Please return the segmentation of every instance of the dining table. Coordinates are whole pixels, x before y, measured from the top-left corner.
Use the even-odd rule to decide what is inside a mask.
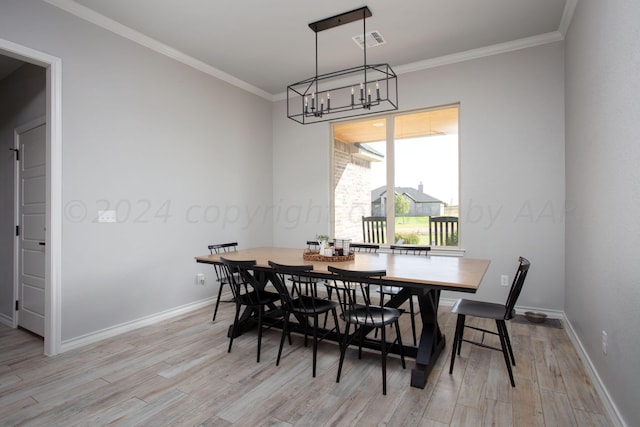
[[[255,260],[255,272],[261,274],[265,283],[269,280],[271,270],[268,261],[286,265],[313,265],[312,275],[322,279],[332,279],[336,276],[328,270],[329,265],[343,269],[363,271],[383,270],[387,273],[380,278],[370,279],[373,285],[401,287],[401,291],[386,302],[385,306],[398,308],[414,294],[418,298],[422,328],[417,346],[403,344],[404,355],[415,359],[415,365],[411,371],[411,386],[421,388],[426,386],[429,374],[445,347],[445,336],[439,326],[437,314],[442,290],[469,293],[477,292],[490,263],[487,259],[435,255],[421,256],[388,253],[381,251],[374,253],[357,252],[351,257],[319,257],[323,260],[305,259],[305,249],[298,248],[256,247],[223,254],[195,256],[196,263],[221,264],[221,257],[234,260]],[[379,341],[368,338],[363,346],[373,348],[379,348]],[[391,347],[390,352],[400,353],[400,348]]]

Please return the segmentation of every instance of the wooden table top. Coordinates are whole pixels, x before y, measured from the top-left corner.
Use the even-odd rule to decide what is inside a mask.
[[[391,284],[419,287],[428,285],[450,290],[469,292],[476,292],[491,261],[484,259],[476,259],[460,257],[434,256],[422,256],[381,253],[355,253],[355,260],[336,262],[308,261],[303,259],[304,249],[290,248],[260,247],[222,254],[197,256],[196,261],[202,263],[218,263],[221,257],[236,260],[255,260],[258,266],[268,268],[268,260],[287,265],[314,265],[314,273],[321,275],[325,274],[329,275],[328,266],[332,265],[339,268],[353,270],[386,270],[387,274],[383,279]]]

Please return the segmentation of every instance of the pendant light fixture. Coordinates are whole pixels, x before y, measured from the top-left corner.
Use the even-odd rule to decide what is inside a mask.
[[[323,74],[318,74],[318,33],[333,28],[359,20],[363,20],[363,39],[366,39],[366,18],[373,15],[367,6],[311,23],[308,25],[315,33],[315,76],[287,86],[287,117],[299,123],[307,124],[398,110],[397,76],[388,64],[367,64],[367,42],[363,40],[363,65]]]

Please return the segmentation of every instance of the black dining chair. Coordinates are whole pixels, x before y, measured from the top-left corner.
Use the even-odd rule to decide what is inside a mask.
[[[285,338],[288,334],[290,346],[291,344],[291,332],[294,328],[291,322],[291,314],[297,319],[300,326],[304,328],[304,345],[307,346],[307,341],[309,322],[312,319],[313,355],[312,376],[316,378],[317,345],[320,341],[329,334],[335,331],[339,340],[340,332],[336,308],[339,306],[337,302],[307,294],[302,288],[301,284],[308,283],[314,277],[310,274],[314,267],[310,265],[289,266],[269,261],[274,273],[272,282],[280,295],[284,321],[276,365],[279,366]],[[330,312],[332,315],[334,323],[333,329],[324,330],[320,336],[318,322],[319,316],[325,315],[325,319]],[[289,279],[293,283],[290,288],[285,285]]]
[[[371,253],[375,253],[379,250],[380,246],[379,244],[361,243],[352,243],[351,242],[350,247],[354,252]]]
[[[351,243],[350,246],[354,253],[377,253],[380,248],[379,244],[364,243],[360,243],[356,242],[357,243]],[[328,295],[331,295],[330,291]]]
[[[449,373],[452,374],[456,355],[460,355],[461,346],[463,341],[486,348],[503,352],[504,358],[512,387],[516,387],[511,365],[515,366],[515,359],[506,323],[507,320],[511,320],[515,315],[515,304],[522,290],[531,263],[523,257],[519,257],[519,263],[505,304],[463,299],[458,299],[451,312],[457,313],[456,331],[454,336]],[[487,319],[492,319],[496,321],[497,332],[483,328],[465,325],[466,316],[470,316]],[[482,332],[482,338],[481,342],[464,339],[464,327]],[[484,337],[486,333],[499,336],[500,348],[485,344]]]
[[[308,277],[304,278],[300,278],[307,281],[301,284],[305,286],[305,292],[310,295],[313,295],[314,297],[318,297],[318,285],[326,285],[327,280],[323,278],[313,277]],[[306,240],[307,250],[312,251],[318,251],[320,248],[320,243],[316,240]],[[327,298],[330,299],[332,298],[331,289],[325,286]],[[333,242],[329,240],[329,246],[333,246]],[[327,317],[325,317],[324,327],[326,327]]]
[[[399,244],[390,245],[390,248],[394,254],[404,254],[411,255],[424,256],[428,255],[431,248],[430,246],[417,245]]]
[[[380,248],[380,244],[362,243],[350,243],[349,247],[350,247],[349,251],[356,253],[376,253]],[[327,287],[327,294],[329,299],[333,298],[332,297],[332,287]]]
[[[318,284],[325,284],[326,280],[321,278],[308,276],[307,278],[303,276],[298,278],[298,280],[302,280],[305,282],[299,282],[299,284],[304,286],[306,295],[318,296],[317,292]],[[319,250],[320,243],[316,240],[306,240],[307,250]],[[294,279],[294,277],[290,277],[290,281]],[[333,243],[331,242],[328,244],[333,245]]]
[[[265,306],[271,305],[280,299],[279,294],[264,290],[252,273],[256,264],[255,260],[240,261],[236,260],[231,260],[221,257],[220,259],[228,282],[233,294],[236,309],[229,342],[228,352],[231,352],[233,341],[238,329],[240,314],[243,307],[250,310],[257,316],[258,330],[257,363],[260,361],[260,356],[262,333],[262,327],[265,310]]]
[[[410,245],[390,245],[393,254],[401,254],[421,256],[427,256],[431,248],[430,246]],[[402,289],[401,287],[393,286],[381,286],[378,291],[380,294],[380,305],[384,305],[384,296],[392,296],[398,294]],[[414,306],[413,295],[409,299],[409,310],[414,347],[417,343],[416,325],[415,318],[416,314]]]
[[[389,348],[396,343],[399,347],[403,369],[406,369],[402,339],[398,320],[401,314],[398,309],[373,305],[369,296],[369,287],[372,279],[379,279],[387,273],[383,270],[373,271],[357,271],[341,269],[330,265],[327,269],[335,276],[329,283],[336,293],[341,309],[341,318],[346,324],[340,347],[341,353],[336,382],[339,382],[347,348],[355,340],[358,344],[359,358],[362,358],[362,346],[366,336],[371,330],[381,330],[380,348],[382,364],[382,372],[383,394],[386,395],[386,365]],[[386,343],[386,325],[395,325],[396,337],[392,343]],[[355,328],[353,334],[349,335],[351,325]],[[360,293],[360,299],[356,300],[356,293]]]
[[[222,266],[218,264],[213,264],[217,282],[219,283],[219,288],[213,315],[212,321],[215,321],[221,298],[224,285],[229,285],[226,276],[222,270]],[[208,248],[211,254],[217,254],[233,252],[237,251],[238,242],[232,242],[230,243],[226,243],[209,245]]]

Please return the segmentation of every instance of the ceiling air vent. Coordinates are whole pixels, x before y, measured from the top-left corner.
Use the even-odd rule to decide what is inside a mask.
[[[364,49],[364,43],[366,40],[366,47],[368,48],[377,46],[386,43],[380,32],[376,30],[366,33],[365,37],[359,35],[352,37],[355,43],[362,49]]]

